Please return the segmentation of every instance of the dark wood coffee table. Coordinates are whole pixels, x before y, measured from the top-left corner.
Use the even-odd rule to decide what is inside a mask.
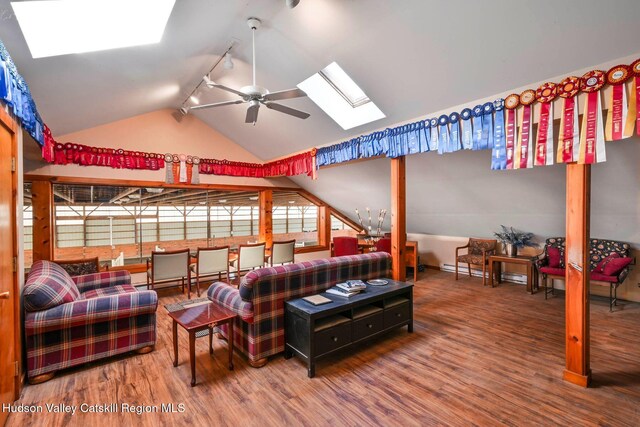
[[[189,334],[190,365],[192,378],[190,383],[192,387],[196,385],[195,366],[195,347],[196,333],[203,330],[208,330],[209,334],[209,348],[210,354],[213,354],[213,327],[228,324],[228,369],[233,371],[233,325],[236,314],[229,310],[213,302],[207,302],[207,303],[168,313],[173,321],[173,336],[174,358],[173,367],[178,366],[178,343],[177,338],[178,324],[184,328]]]

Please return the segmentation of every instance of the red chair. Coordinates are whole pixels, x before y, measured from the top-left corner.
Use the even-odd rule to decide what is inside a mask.
[[[358,239],[354,237],[335,237],[333,240],[333,256],[357,255],[359,253],[358,246]]]
[[[376,248],[378,252],[386,252],[390,254],[391,252],[391,239],[389,238],[381,238],[376,244]]]

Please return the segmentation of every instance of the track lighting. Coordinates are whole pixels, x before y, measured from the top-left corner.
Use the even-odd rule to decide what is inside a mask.
[[[285,0],[286,6],[291,9],[294,8],[299,4],[300,0]]]
[[[228,70],[230,70],[234,68],[234,62],[233,64],[231,53],[227,53],[225,56],[225,60],[223,64],[223,67]]]

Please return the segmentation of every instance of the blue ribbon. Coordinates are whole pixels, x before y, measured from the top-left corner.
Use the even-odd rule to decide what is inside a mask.
[[[430,151],[430,125],[428,119],[420,122],[419,136],[420,134],[420,152],[426,152]]]
[[[482,149],[482,121],[483,109],[481,105],[475,106],[472,112],[473,132],[473,150],[478,150]]]
[[[438,153],[441,154],[449,152],[449,138],[448,121],[448,117],[446,114],[440,116],[438,120],[438,126],[439,130],[438,132],[439,142]]]
[[[463,122],[462,145],[465,150],[471,150],[473,147],[473,130],[471,120],[473,114],[471,109],[466,108],[461,112],[460,117]]]
[[[495,114],[494,123],[494,146],[492,152],[491,170],[502,170],[506,169],[507,160],[506,147],[506,143],[504,117],[504,102],[503,98],[498,100],[494,101]]]
[[[449,115],[449,121],[451,125],[450,132],[450,151],[448,152],[453,152],[457,151],[461,149],[460,134],[460,114],[454,112]]]
[[[488,102],[483,105],[482,128],[482,136],[481,145],[482,149],[488,149],[493,148],[493,115],[494,107],[492,102]]]
[[[438,125],[438,119],[434,118],[433,117],[430,121],[431,136],[430,137],[430,150],[433,151],[439,151]]]

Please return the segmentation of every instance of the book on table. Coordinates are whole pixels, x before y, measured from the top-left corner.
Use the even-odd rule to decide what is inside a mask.
[[[325,292],[330,294],[339,296],[344,297],[350,297],[359,293],[360,293],[360,290],[347,290],[342,288],[338,286],[334,286],[334,287],[327,289]]]
[[[347,282],[341,283],[336,284],[336,286],[348,291],[352,292],[355,291],[361,291],[366,289],[366,284],[360,280],[348,280]]]
[[[321,305],[332,302],[331,300],[323,296],[318,294],[319,295],[315,295],[304,297],[303,300],[314,305]]]

